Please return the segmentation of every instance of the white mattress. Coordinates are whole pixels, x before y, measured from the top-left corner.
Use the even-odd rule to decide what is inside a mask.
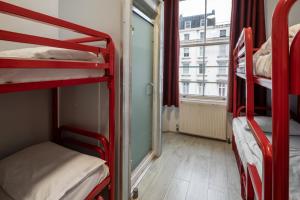
[[[60,146],[50,142],[47,142],[32,146],[21,151],[0,161],[0,199],[11,200],[9,199],[20,200],[38,200],[42,199],[49,200],[82,200],[91,192],[94,187],[108,176],[109,170],[104,161],[98,158],[82,154]]]
[[[260,149],[255,139],[250,131],[245,128],[246,118],[244,117],[241,117],[233,119],[233,131],[238,152],[242,162],[245,170],[247,169],[247,163],[255,165],[259,174],[262,178],[262,154]],[[290,179],[290,199],[295,200],[300,200],[300,136],[295,131],[299,127],[295,127],[295,123],[290,123],[290,129],[294,131],[292,135],[290,135],[290,175],[289,173]],[[265,133],[268,139],[271,141],[272,133]],[[266,119],[261,117],[256,117],[257,121],[263,121]]]
[[[84,78],[101,77],[105,74],[104,70],[76,69],[7,69],[3,68],[5,69],[0,69],[0,84],[13,83],[40,82],[41,81],[63,80]],[[92,62],[103,63],[104,61],[102,54],[97,55],[89,52],[78,51],[76,50],[62,49],[50,47],[38,47],[34,48],[27,48],[14,50],[4,51],[0,52],[0,58],[29,59],[54,60],[60,60],[88,62]]]

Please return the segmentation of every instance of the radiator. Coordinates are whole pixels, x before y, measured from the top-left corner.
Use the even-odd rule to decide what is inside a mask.
[[[226,103],[222,102],[218,102],[205,100],[201,101],[197,100],[183,100],[180,102],[179,113],[179,132],[186,133],[206,137],[218,139],[225,140],[227,139],[226,132],[226,118],[227,114],[226,109]]]

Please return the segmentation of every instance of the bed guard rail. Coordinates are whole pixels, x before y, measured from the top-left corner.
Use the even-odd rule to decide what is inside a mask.
[[[108,34],[85,27],[60,19],[27,9],[2,1],[0,1],[0,13],[12,16],[42,23],[55,27],[61,28],[82,34],[87,35],[87,37],[65,40],[52,39],[43,37],[20,33],[13,32],[5,30],[0,30],[0,40],[45,46],[90,52],[91,52],[97,55],[102,52],[107,63],[96,63],[88,65],[87,63],[77,61],[73,62],[55,61],[55,63],[51,63],[50,61],[44,61],[43,65],[40,63],[31,62],[34,60],[22,60],[22,62],[16,62],[16,59],[12,59],[0,58],[0,68],[29,68],[27,67],[36,68],[57,68],[58,64],[62,68],[74,68],[95,69],[99,68],[104,69],[109,69],[109,75],[113,75],[113,64],[107,64],[112,62],[114,50],[114,45],[112,39]],[[94,42],[97,41],[106,41],[106,48],[96,47],[91,45],[83,44],[81,43]]]

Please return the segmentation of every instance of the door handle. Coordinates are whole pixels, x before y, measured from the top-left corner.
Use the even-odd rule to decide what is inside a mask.
[[[154,84],[155,83],[150,82],[146,84],[146,95],[151,96],[153,94]]]

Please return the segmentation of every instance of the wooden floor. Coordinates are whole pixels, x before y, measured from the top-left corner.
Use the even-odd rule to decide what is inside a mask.
[[[234,155],[229,144],[222,142],[174,133],[163,133],[163,152],[161,157],[155,160],[138,186],[139,192],[139,200],[241,200],[240,193],[239,177]]]

